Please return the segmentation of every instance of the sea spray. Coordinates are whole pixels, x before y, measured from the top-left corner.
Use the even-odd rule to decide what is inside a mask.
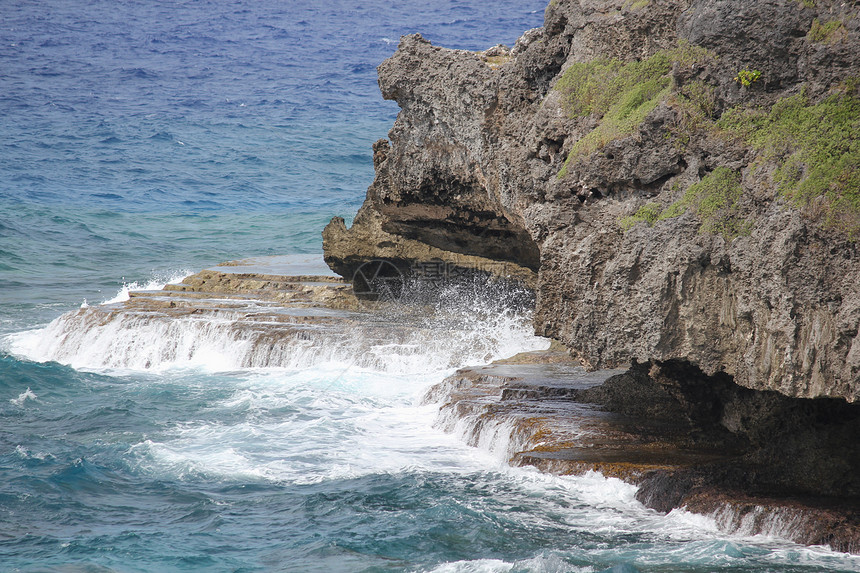
[[[370,323],[348,322],[355,333],[345,339],[327,338],[338,331],[322,329],[304,339],[308,349],[340,339],[337,351],[308,361],[309,367],[238,368],[217,373],[177,367],[79,372],[55,363],[12,362],[26,380],[37,369],[52,373],[52,382],[30,386],[38,400],[25,399],[26,409],[6,401],[8,429],[16,438],[2,464],[27,477],[7,482],[19,528],[43,533],[42,549],[27,553],[48,564],[64,563],[72,549],[114,568],[123,568],[117,553],[149,570],[182,570],[172,566],[175,554],[202,567],[215,554],[219,563],[277,570],[285,561],[299,571],[345,571],[381,567],[402,571],[601,571],[623,561],[639,567],[706,571],[737,564],[773,570],[795,565],[791,544],[746,537],[726,538],[708,518],[675,511],[666,517],[635,502],[635,486],[594,473],[576,477],[557,477],[526,468],[509,468],[502,458],[521,445],[511,443],[509,427],[490,429],[470,448],[457,435],[432,428],[439,406],[419,403],[422,395],[468,359],[545,347],[545,341],[531,336],[527,310],[502,313],[467,297],[446,321],[444,308],[431,304],[405,311],[383,310]],[[816,565],[835,559],[835,568],[851,566],[850,558],[811,553],[808,560]],[[128,327],[155,347],[163,344],[139,325]],[[43,481],[46,473],[51,485],[36,498],[24,496]],[[38,419],[41,436],[31,436],[25,428]],[[41,518],[51,508],[52,519],[68,525],[57,528]],[[394,318],[412,326],[390,332]],[[368,335],[390,330],[385,340],[369,340]],[[478,336],[478,352],[462,347]],[[10,398],[26,393],[26,386],[14,390]],[[469,304],[477,310],[474,318],[467,316]],[[113,530],[135,532],[129,537]]]
[[[192,274],[192,271],[183,270],[178,272],[157,275],[144,282],[137,281],[123,282],[122,286],[117,293],[113,297],[102,302],[101,305],[106,305],[118,303],[129,300],[131,292],[162,290],[166,284],[176,284]],[[80,307],[85,309],[88,305],[85,299]]]
[[[531,445],[532,434],[524,429],[518,418],[507,417],[502,414],[495,416],[487,416],[485,412],[475,411],[466,413],[454,408],[440,408],[433,425],[447,433],[453,434],[466,444],[489,452],[502,461],[507,462],[518,452],[522,451]]]
[[[9,402],[17,406],[24,406],[26,401],[30,400],[34,402],[37,398],[36,394],[31,391],[30,387],[26,387],[28,388],[23,392],[16,398],[8,400]]]
[[[217,300],[212,312],[185,311],[166,304],[135,307],[125,302],[80,308],[57,318],[44,328],[7,336],[7,345],[13,353],[40,362],[53,361],[79,368],[100,368],[160,371],[173,368],[203,368],[210,371],[226,371],[243,368],[281,368],[302,369],[329,363],[341,363],[388,372],[415,372],[453,368],[470,364],[488,362],[521,351],[545,348],[549,342],[532,335],[530,307],[522,304],[512,305],[507,302],[522,299],[522,294],[486,280],[430,289],[414,284],[407,302],[392,303],[365,312],[349,313],[273,309],[272,305],[248,298],[241,309],[228,299],[220,307]],[[343,319],[333,323],[327,318]]]
[[[726,540],[713,518],[677,511],[665,516],[646,509],[635,500],[636,486],[591,472],[578,477],[559,477],[506,465],[513,454],[532,445],[527,421],[503,416],[455,415],[438,403],[457,383],[443,382],[457,368],[548,346],[546,341],[531,334],[529,301],[521,293],[497,290],[498,284],[478,282],[407,291],[408,303],[372,305],[362,310],[309,318],[302,324],[291,323],[300,313],[275,321],[271,302],[248,299],[240,309],[233,298],[214,302],[217,312],[192,313],[193,308],[133,311],[135,300],[80,309],[60,317],[48,327],[10,337],[13,347],[56,362],[57,357],[110,376],[68,384],[59,396],[46,387],[21,388],[9,400],[8,407],[35,417],[51,412],[56,438],[43,445],[24,441],[14,444],[16,463],[55,465],[63,488],[87,481],[125,492],[126,483],[162,483],[178,490],[209,491],[213,501],[195,501],[179,516],[176,501],[154,502],[159,519],[189,524],[172,530],[187,541],[202,528],[215,541],[225,534],[253,545],[247,535],[273,540],[299,569],[317,571],[348,563],[356,550],[364,567],[378,554],[425,565],[403,570],[514,571],[530,567],[538,571],[600,571],[620,562],[664,566],[691,561],[686,547],[696,547],[696,567],[722,566],[729,560],[784,564],[792,559],[770,548],[786,544],[767,537],[765,553],[755,551],[760,538],[743,535]],[[321,559],[305,529],[314,522],[312,531],[349,551]],[[259,503],[268,504],[266,523],[257,523],[246,514]],[[87,458],[62,454],[83,449],[78,443],[89,443]],[[276,516],[294,514],[301,509],[295,525]],[[519,540],[516,548],[506,549],[512,535]],[[62,369],[61,365],[32,365],[39,368]],[[59,380],[71,372],[58,370]]]

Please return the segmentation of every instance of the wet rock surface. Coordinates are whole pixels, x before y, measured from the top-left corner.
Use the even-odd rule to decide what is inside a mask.
[[[321,364],[339,363],[382,370],[422,368],[431,371],[492,360],[508,341],[507,336],[542,344],[529,333],[527,320],[516,311],[533,306],[533,297],[528,290],[509,288],[485,279],[442,285],[431,282],[404,283],[397,299],[358,297],[352,284],[331,273],[319,257],[297,256],[313,263],[295,264],[296,255],[230,262],[205,270],[158,290],[130,292],[128,300],[89,306],[61,315],[37,335],[23,342],[29,355],[78,367],[153,369],[199,367],[222,372],[238,368],[308,368]]]
[[[679,508],[711,516],[726,532],[774,535],[800,543],[828,545],[839,551],[860,553],[860,496],[844,493],[844,487],[857,487],[858,446],[847,437],[856,432],[860,417],[854,406],[843,405],[842,419],[824,404],[819,412],[810,412],[808,401],[789,399],[774,392],[757,417],[746,419],[746,425],[757,427],[758,440],[750,440],[750,432],[720,421],[724,417],[739,419],[743,395],[756,393],[730,384],[714,391],[710,399],[685,400],[683,389],[663,389],[640,368],[629,372],[607,371],[587,372],[561,352],[536,352],[483,367],[463,369],[429,390],[424,401],[440,404],[437,426],[461,436],[467,443],[496,451],[514,465],[531,466],[550,473],[570,476],[595,471],[638,485],[637,500],[663,513]],[[807,409],[807,415],[823,417],[793,437],[774,425],[794,418],[785,411],[797,408]],[[844,483],[828,482],[838,476]]]
[[[351,285],[317,264],[313,274],[291,274],[283,269],[293,266],[290,257],[269,257],[252,261],[234,262],[199,272],[160,290],[130,292],[128,300],[95,306],[86,306],[58,318],[47,327],[50,332],[36,352],[44,358],[78,366],[157,369],[169,364],[211,367],[256,367],[301,360],[303,351],[312,352],[312,338],[329,339],[332,345],[344,344],[362,318],[362,307],[353,294]],[[297,272],[307,270],[298,265]]]

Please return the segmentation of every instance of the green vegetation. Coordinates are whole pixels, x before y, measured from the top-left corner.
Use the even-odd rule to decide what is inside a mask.
[[[813,0],[800,0],[800,3],[804,6],[808,8],[814,8],[815,6],[815,1]]]
[[[752,224],[741,217],[739,205],[739,201],[743,192],[740,173],[725,167],[718,167],[700,181],[689,188],[681,199],[672,204],[660,214],[659,220],[680,216],[692,208],[702,223],[699,231],[723,235],[728,241],[737,236],[748,234]]]
[[[679,90],[679,94],[685,98],[693,106],[695,113],[706,118],[713,118],[716,106],[715,88],[701,81],[693,81],[682,86]]]
[[[745,87],[750,87],[754,83],[759,80],[761,76],[761,72],[758,70],[748,70],[744,69],[744,70],[739,71],[734,80],[740,83]]]
[[[563,177],[572,158],[587,155],[603,147],[610,141],[631,135],[643,121],[646,115],[669,95],[672,82],[670,74],[674,62],[685,68],[701,63],[712,57],[707,50],[682,41],[675,49],[663,50],[644,60],[625,63],[614,59],[599,59],[572,65],[557,82],[555,89],[563,93],[565,109],[570,117],[592,117],[599,120],[597,127],[580,139],[573,147],[559,175]]]
[[[555,84],[568,117],[588,119],[581,124],[595,126],[574,144],[558,176],[564,178],[571,163],[599,150],[609,142],[634,134],[649,113],[664,101],[676,110],[676,120],[665,126],[667,136],[683,147],[698,132],[709,132],[711,136],[732,137],[756,151],[759,157],[750,168],[766,165],[771,166],[761,176],[771,176],[778,193],[830,228],[840,229],[855,241],[860,233],[860,78],[848,78],[834,93],[817,103],[811,102],[805,93],[783,98],[769,109],[734,108],[723,113],[719,120],[714,87],[696,79],[678,86],[673,84],[672,69],[676,61],[682,69],[704,64],[715,57],[704,49],[681,43],[677,48],[661,51],[644,60],[625,63],[614,59],[598,59],[570,66]],[[682,198],[664,210],[655,203],[647,203],[634,214],[618,222],[626,231],[641,221],[649,225],[693,210],[701,221],[701,231],[721,234],[731,238],[748,233],[752,225],[741,213],[742,184],[739,172],[721,166],[688,189]],[[758,70],[740,70],[735,81],[751,86],[763,76]],[[810,34],[811,38],[826,38],[840,30],[839,25],[818,24],[823,31]]]
[[[625,232],[632,228],[637,222],[645,222],[648,226],[652,226],[658,219],[661,213],[661,208],[659,204],[652,202],[640,207],[634,215],[622,218],[619,223],[621,227]]]
[[[650,0],[625,0],[623,4],[623,8],[631,10],[636,11],[647,6],[650,2]]]
[[[839,39],[844,29],[844,23],[838,20],[834,20],[823,24],[817,19],[814,19],[807,35],[807,39],[816,43],[833,43]]]
[[[726,167],[718,167],[697,183],[691,186],[680,199],[664,210],[656,202],[643,205],[634,215],[620,219],[619,224],[625,232],[641,221],[653,226],[658,221],[680,216],[692,209],[701,221],[700,232],[721,234],[728,240],[750,233],[752,224],[741,216],[739,201],[743,193],[740,173]]]
[[[813,105],[804,93],[782,99],[769,110],[736,108],[728,111],[711,127],[737,136],[759,153],[757,164],[770,163],[776,166],[772,176],[779,193],[813,217],[820,217],[826,226],[844,231],[854,241],[860,234],[860,104],[860,78],[847,78],[840,91]],[[647,203],[633,215],[620,220],[619,225],[626,231],[641,221],[649,225],[693,210],[702,222],[700,231],[721,234],[728,239],[749,233],[752,223],[742,217],[740,209],[742,190],[740,173],[724,167],[719,167],[688,189],[682,198],[662,211],[657,203]],[[707,85],[687,89],[688,98],[682,101],[688,108],[694,101],[699,109],[688,113],[708,115]]]
[[[740,135],[759,152],[764,160],[774,161],[777,166],[773,176],[780,192],[800,207],[813,207],[823,215],[827,224],[844,230],[854,239],[860,232],[860,104],[860,99],[853,92],[857,81],[846,81],[845,92],[832,95],[817,104],[812,104],[804,93],[782,99],[768,111],[735,109],[725,113],[718,123],[720,128]]]
[[[716,111],[716,97],[715,88],[701,81],[693,81],[676,88],[675,92],[668,98],[667,102],[675,111],[677,115],[677,120],[666,125],[666,137],[672,137],[677,147],[682,151],[686,148],[696,132],[703,130],[713,130]]]

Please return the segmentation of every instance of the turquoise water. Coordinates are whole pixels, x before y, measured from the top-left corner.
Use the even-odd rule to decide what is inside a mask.
[[[153,287],[224,260],[262,255],[320,253],[320,231],[331,216],[355,213],[372,178],[371,144],[389,130],[398,109],[379,97],[374,67],[394,51],[399,35],[419,31],[436,44],[473,50],[506,43],[542,21],[543,2],[344,2],[315,6],[288,1],[174,3],[45,1],[3,5],[0,36],[0,418],[0,572],[279,571],[597,572],[614,567],[620,571],[859,571],[859,558],[768,537],[721,533],[712,519],[677,511],[665,517],[636,503],[633,487],[597,474],[563,479],[505,466],[504,438],[470,449],[459,435],[434,429],[436,406],[419,404],[425,389],[459,367],[546,345],[531,334],[527,312],[491,313],[480,296],[463,297],[440,311],[433,330],[369,348],[361,332],[344,332],[336,348],[323,335],[256,368],[243,367],[243,347],[225,322],[179,323],[170,332],[142,319],[101,333],[73,319],[84,301],[94,308],[130,288]],[[193,359],[170,352],[181,345],[194,349]]]

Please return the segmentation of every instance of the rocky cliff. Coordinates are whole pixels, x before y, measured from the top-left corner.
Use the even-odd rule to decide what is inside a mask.
[[[535,332],[559,340],[586,368],[630,368],[592,394],[580,396],[615,412],[686,424],[682,446],[720,450],[730,461],[688,470],[655,470],[641,481],[642,501],[660,510],[692,503],[705,490],[778,496],[827,495],[843,504],[860,499],[860,119],[860,4],[816,0],[761,1],[553,0],[547,9],[544,27],[526,32],[511,50],[501,45],[479,53],[435,47],[418,35],[403,37],[396,53],[378,68],[382,95],[402,108],[388,138],[374,145],[376,177],[350,230],[336,217],[323,232],[326,262],[343,277],[368,279],[361,265],[382,259],[390,270],[437,279],[472,271],[513,279],[535,291]],[[856,533],[860,515],[848,509],[849,530]],[[833,547],[855,547],[843,539]]]
[[[553,0],[547,9],[544,27],[526,32],[511,50],[501,46],[479,53],[439,48],[417,35],[403,37],[396,53],[378,68],[382,95],[402,108],[388,139],[374,145],[375,180],[350,230],[337,218],[323,232],[326,261],[348,279],[363,262],[384,258],[411,272],[431,264],[516,277],[537,293],[536,332],[562,341],[590,368],[682,361],[704,377],[724,374],[743,387],[805,398],[829,397],[854,402],[860,398],[860,152],[857,135],[860,125],[860,9],[856,3],[804,0],[765,1]]]

